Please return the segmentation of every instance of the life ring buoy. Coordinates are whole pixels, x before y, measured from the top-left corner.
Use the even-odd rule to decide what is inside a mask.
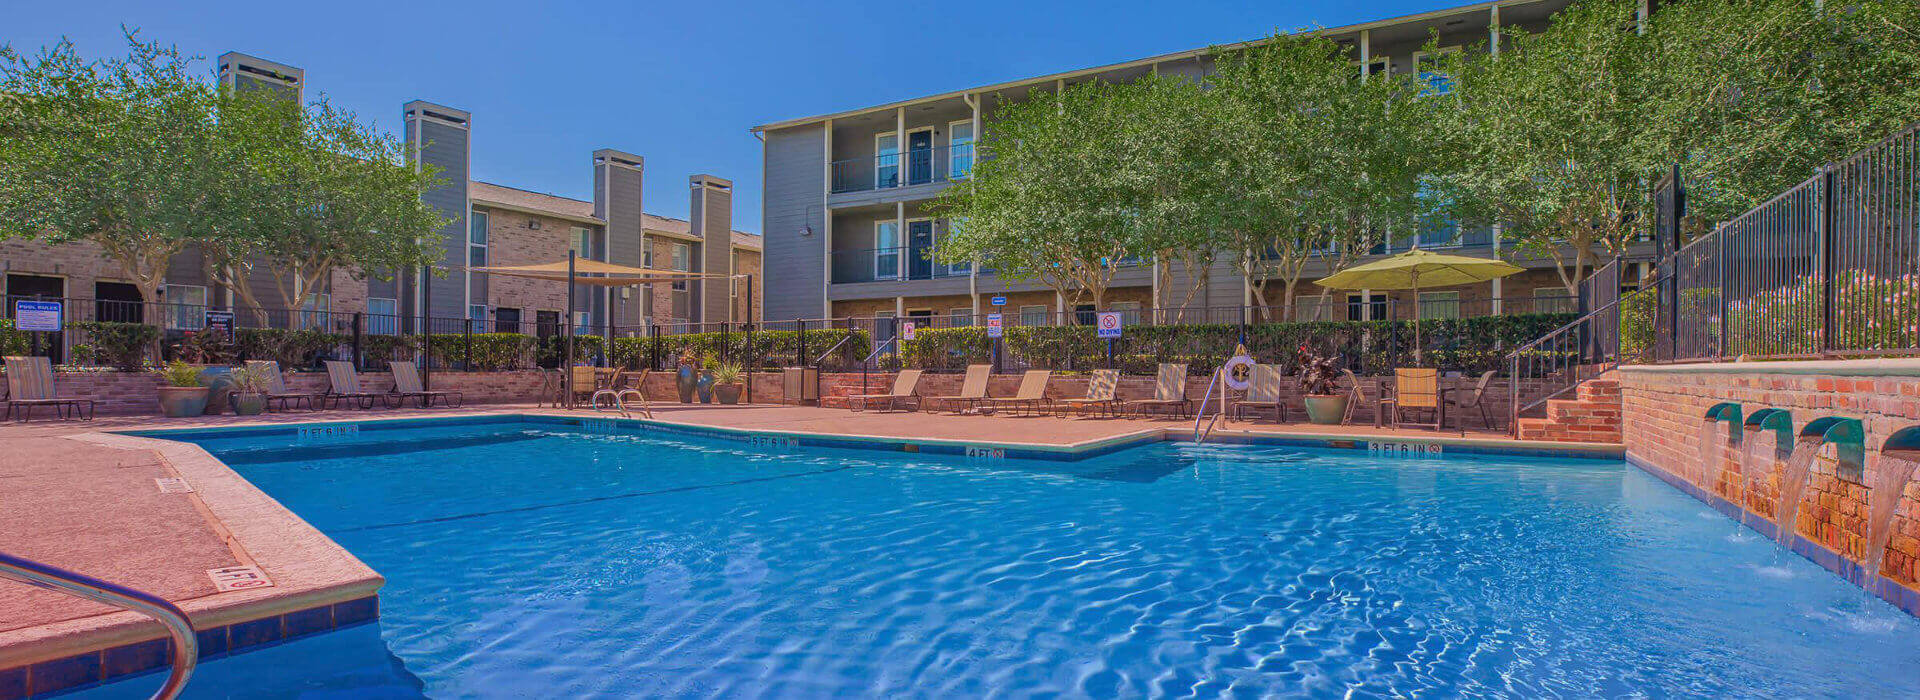
[[[1250,356],[1241,353],[1229,359],[1221,368],[1224,384],[1230,389],[1237,391],[1245,391],[1249,389],[1252,383],[1252,376],[1256,364]]]

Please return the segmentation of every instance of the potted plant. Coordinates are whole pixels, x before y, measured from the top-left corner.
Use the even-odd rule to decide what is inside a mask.
[[[236,415],[247,416],[259,415],[265,412],[268,402],[268,380],[264,370],[238,365],[231,370],[232,389],[228,396],[229,401]]]
[[[208,392],[205,410],[206,415],[217,415],[228,402],[227,397],[232,388],[231,368],[227,365],[236,358],[237,353],[229,333],[214,328],[189,333],[175,347],[177,358],[197,367],[201,384]]]
[[[701,363],[700,373],[696,383],[697,392],[701,403],[706,404],[713,402],[714,371],[718,362],[711,356],[707,356]]]
[[[163,414],[168,417],[183,417],[199,415],[205,412],[209,389],[203,385],[199,368],[176,359],[162,372],[165,385],[158,388],[158,400]]]
[[[714,385],[714,394],[722,405],[733,405],[738,403],[745,385],[746,375],[740,365],[728,363],[724,363],[717,366],[712,372],[712,377]]]
[[[1346,413],[1350,395],[1338,391],[1337,382],[1342,373],[1333,356],[1318,355],[1309,348],[1302,345],[1299,354],[1301,366],[1299,374],[1304,397],[1305,408],[1312,424],[1335,425],[1341,423]]]
[[[697,388],[699,356],[692,348],[684,348],[678,356],[678,366],[676,374],[676,387],[680,402],[685,403],[692,403]]]

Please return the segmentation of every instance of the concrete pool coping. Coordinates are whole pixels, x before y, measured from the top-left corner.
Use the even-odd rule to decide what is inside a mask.
[[[153,451],[191,485],[217,530],[275,583],[271,587],[176,600],[202,632],[203,658],[376,618],[381,575],[196,444],[166,438],[197,433],[297,430],[299,426],[508,420],[533,418],[588,425],[603,421],[745,441],[770,440],[769,447],[797,444],[1000,458],[1082,459],[1152,442],[1190,440],[1193,426],[1187,421],[1099,421],[907,414],[878,421],[855,419],[869,426],[833,430],[727,425],[749,415],[737,411],[789,411],[776,417],[844,423],[850,412],[838,409],[741,406],[691,412],[680,418],[625,418],[576,410],[505,407],[450,410],[277,414],[258,420],[194,421],[194,425],[156,426],[152,419],[105,430],[90,425],[36,426],[52,436],[121,449]],[[0,699],[53,692],[164,667],[167,647],[161,627],[140,614],[120,611],[0,632]],[[1230,424],[1213,432],[1211,439],[1226,442],[1428,453],[1435,446],[1444,453],[1558,456],[1616,460],[1624,458],[1620,444],[1528,442],[1495,437],[1337,426],[1288,428]],[[998,435],[993,439],[902,435],[886,426],[930,422]],[[63,683],[35,682],[33,671],[58,670]],[[58,435],[67,426],[81,429]]]

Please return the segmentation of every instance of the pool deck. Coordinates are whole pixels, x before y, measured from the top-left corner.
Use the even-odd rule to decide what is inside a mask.
[[[600,416],[591,412],[497,404],[456,409],[345,410],[175,419],[118,415],[89,422],[44,420],[0,425],[1,545],[9,553],[154,593],[180,604],[202,631],[203,655],[370,619],[381,576],[196,445],[116,434],[112,431],[504,414]],[[656,405],[654,421],[700,428],[727,428],[760,432],[1068,450],[1136,440],[1185,439],[1193,420],[990,416],[852,411],[792,406]],[[140,615],[0,579],[0,699],[41,693],[155,667],[164,661],[166,645],[162,628]],[[1370,427],[1228,422],[1213,432],[1228,439],[1280,438],[1313,441],[1377,441],[1518,450],[1551,449],[1617,458],[1620,446],[1518,442],[1501,433],[1378,429]],[[218,591],[210,571],[252,566],[271,580],[271,587]]]

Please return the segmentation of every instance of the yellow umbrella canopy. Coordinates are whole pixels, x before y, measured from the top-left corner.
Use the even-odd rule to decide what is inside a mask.
[[[593,286],[622,286],[655,283],[724,278],[726,275],[708,275],[700,273],[626,266],[587,259],[575,259],[572,283]],[[492,266],[471,268],[472,271],[506,276],[566,282],[569,278],[568,261],[516,266]]]
[[[1524,271],[1520,267],[1498,260],[1435,253],[1417,248],[1385,259],[1347,268],[1315,282],[1324,289],[1390,290],[1411,289],[1417,293],[1422,288],[1443,287],[1490,281]],[[1422,355],[1420,320],[1416,309],[1414,320],[1414,347],[1416,363],[1420,363]]]

